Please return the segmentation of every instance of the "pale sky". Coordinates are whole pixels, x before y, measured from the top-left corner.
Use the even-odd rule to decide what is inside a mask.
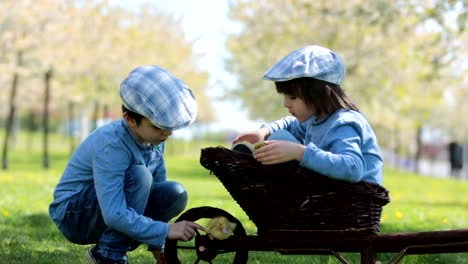
[[[235,25],[227,19],[228,7],[228,0],[198,0],[196,1],[188,0],[112,0],[109,3],[134,8],[143,3],[151,3],[156,6],[182,20],[182,26],[189,39],[196,40],[194,49],[198,52],[205,54],[200,62],[200,67],[207,69],[210,74],[210,87],[216,87],[215,83],[219,82],[229,84],[235,82],[235,78],[223,69],[224,59],[228,54],[224,47],[224,43],[226,35],[236,29]],[[239,131],[244,131],[254,129],[259,127],[259,123],[247,120],[247,116],[246,111],[242,110],[237,104],[218,100],[214,100],[214,105],[217,116],[218,122],[212,126],[212,130],[225,129],[231,129]],[[224,92],[219,88],[211,88],[207,91],[215,98]]]

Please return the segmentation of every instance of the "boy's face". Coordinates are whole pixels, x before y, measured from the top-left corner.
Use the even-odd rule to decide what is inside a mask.
[[[299,97],[286,94],[283,94],[284,97],[283,102],[284,107],[288,108],[289,113],[295,117],[296,117],[299,122],[303,122],[309,119],[315,113],[315,109],[312,108],[314,107],[308,107],[302,98],[299,98]]]
[[[153,125],[147,118],[143,117],[139,125],[136,122],[133,118],[129,117],[124,114],[124,118],[135,136],[140,143],[145,144],[150,144],[157,145],[167,140],[170,135],[172,135],[172,131],[166,130],[161,129]]]

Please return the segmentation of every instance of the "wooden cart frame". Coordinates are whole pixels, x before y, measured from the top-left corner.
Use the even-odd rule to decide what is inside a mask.
[[[362,264],[373,264],[377,262],[376,253],[396,253],[394,257],[386,262],[380,258],[381,263],[397,264],[407,255],[418,254],[431,254],[468,252],[468,229],[449,230],[441,231],[413,232],[369,235],[361,237],[346,237],[342,238],[322,236],[307,236],[307,230],[288,231],[278,231],[267,236],[257,235],[247,235],[243,226],[236,218],[229,213],[219,208],[205,206],[190,209],[181,215],[176,221],[195,221],[205,218],[212,218],[218,216],[224,216],[238,225],[233,236],[225,240],[212,240],[205,234],[196,233],[194,246],[180,247],[178,241],[170,240],[166,242],[165,254],[169,264],[180,263],[178,251],[190,250],[196,252],[197,257],[193,263],[212,263],[218,255],[235,252],[231,263],[247,263],[249,251],[271,251],[286,255],[332,255],[343,264],[351,263],[340,253],[347,252],[360,253]]]

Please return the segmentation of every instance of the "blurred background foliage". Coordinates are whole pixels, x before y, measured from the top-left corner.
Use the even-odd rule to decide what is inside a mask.
[[[251,119],[269,121],[282,117],[286,113],[272,83],[262,80],[263,73],[276,61],[294,49],[310,44],[318,44],[334,50],[342,56],[348,69],[343,87],[374,126],[383,148],[418,159],[421,154],[421,131],[426,128],[442,132],[446,141],[467,142],[468,90],[468,62],[467,3],[463,0],[432,0],[428,1],[406,0],[393,1],[379,0],[318,1],[306,0],[229,0],[229,19],[239,27],[227,36],[226,46],[229,54],[225,64],[225,69],[236,77],[236,83],[223,86],[225,100],[239,101],[248,112]],[[102,0],[1,0],[0,6],[0,124],[4,130],[2,153],[3,168],[7,168],[9,142],[18,130],[41,131],[43,135],[44,156],[48,155],[48,133],[62,131],[70,132],[70,150],[75,149],[74,126],[85,115],[90,121],[88,132],[104,121],[120,117],[120,100],[117,90],[120,82],[132,68],[144,64],[157,64],[167,68],[183,80],[193,89],[199,103],[198,128],[216,121],[216,114],[209,91],[210,72],[198,66],[200,55],[194,50],[194,41],[188,38],[181,25],[181,20],[161,10],[156,3],[142,5],[136,13]],[[229,131],[212,131],[200,129],[203,134],[224,138]]]
[[[228,38],[227,46],[232,55],[227,64],[229,71],[235,73],[239,80],[239,86],[229,92],[231,96],[239,97],[254,117],[273,119],[282,115],[282,99],[275,94],[273,84],[262,80],[263,73],[275,62],[293,50],[309,44],[319,44],[334,50],[343,57],[348,71],[342,86],[375,127],[384,147],[404,148],[414,142],[418,131],[424,124],[440,128],[454,140],[467,141],[468,88],[467,77],[468,35],[466,30],[467,22],[467,3],[463,1],[434,0],[428,1],[403,0],[399,1],[377,0],[373,1],[357,0],[342,1],[272,0],[254,1],[236,1],[231,5],[230,18],[240,23],[240,30]]]

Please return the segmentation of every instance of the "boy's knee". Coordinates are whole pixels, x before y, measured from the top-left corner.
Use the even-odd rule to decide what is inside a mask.
[[[187,192],[183,185],[177,182],[169,182],[171,185],[171,189],[172,195],[174,195],[177,200],[180,200],[187,201]]]
[[[180,183],[171,181],[164,182],[160,182],[156,183],[152,192],[149,199],[149,203],[145,211],[145,215],[155,220],[166,222],[178,215],[185,210],[187,205],[188,197],[187,193],[185,189]]]
[[[149,193],[150,190],[153,182],[153,178],[151,173],[149,169],[147,167],[140,165],[136,165],[132,167],[127,171],[127,175],[132,177],[130,177],[133,182],[134,187],[141,190],[145,190]]]
[[[178,182],[172,181],[168,181],[167,184],[168,184],[170,189],[172,193],[176,195],[180,195],[184,193],[186,193],[186,191],[183,185]]]
[[[182,212],[185,208],[187,204],[188,198],[187,192],[183,185],[177,182],[166,182],[170,185],[170,190],[172,198],[173,196],[172,202],[173,200],[173,207],[175,211]]]
[[[268,138],[268,140],[284,140],[296,143],[300,143],[298,139],[288,131],[286,130],[280,130],[273,132]]]

